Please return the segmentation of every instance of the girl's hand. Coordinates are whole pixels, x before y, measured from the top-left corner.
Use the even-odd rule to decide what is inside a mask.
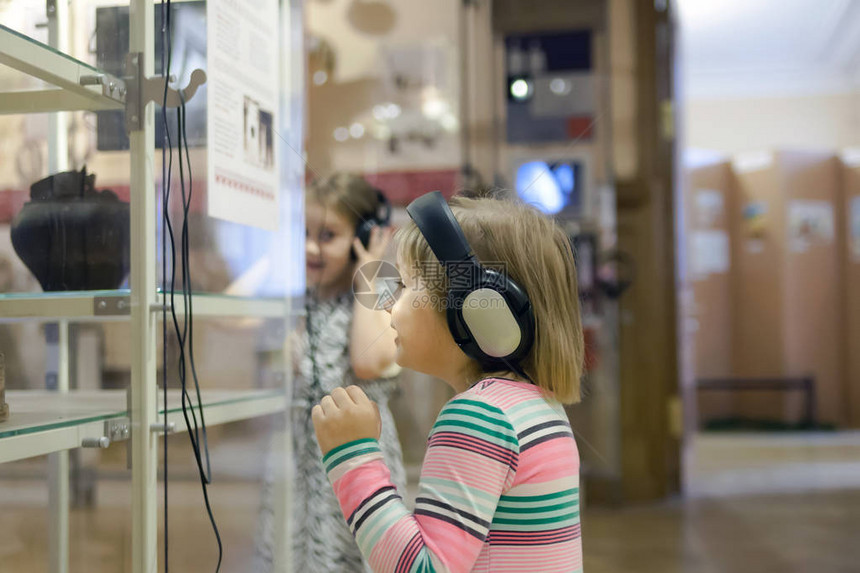
[[[336,388],[319,403],[313,407],[311,414],[318,442],[323,455],[341,445],[355,440],[367,438],[379,439],[381,431],[381,418],[377,407],[358,386],[352,385],[346,388]]]
[[[356,254],[358,266],[374,261],[382,260],[383,257],[395,231],[393,226],[382,227],[376,226],[371,229],[369,242],[367,249],[356,236],[353,241],[353,247]]]

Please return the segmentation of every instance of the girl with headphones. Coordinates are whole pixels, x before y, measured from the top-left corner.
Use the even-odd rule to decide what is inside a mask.
[[[343,521],[337,501],[327,480],[311,421],[311,407],[336,387],[356,385],[377,404],[380,428],[379,445],[394,484],[403,490],[406,481],[400,444],[388,402],[396,387],[397,366],[394,362],[396,349],[389,315],[381,309],[361,303],[353,294],[353,282],[361,265],[381,259],[393,233],[389,225],[390,207],[384,196],[358,175],[338,173],[311,183],[306,192],[306,281],[308,286],[305,327],[295,344],[296,368],[292,415],[295,463],[294,503],[295,533],[293,540],[293,571],[351,573],[362,571],[366,566],[350,530]]]
[[[499,200],[454,198],[449,206],[437,191],[420,197],[406,209],[414,221],[395,235],[400,281],[396,301],[390,309],[392,330],[396,332],[397,364],[442,378],[458,393],[441,411],[429,437],[414,512],[405,509],[379,447],[380,418],[371,398],[357,386],[333,389],[311,412],[325,467],[347,523],[375,572],[414,571],[573,572],[582,570],[579,506],[579,456],[563,404],[578,402],[584,352],[574,262],[568,237],[554,222],[526,205]]]

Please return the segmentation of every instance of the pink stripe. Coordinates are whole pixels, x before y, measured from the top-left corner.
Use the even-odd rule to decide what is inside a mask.
[[[422,475],[442,479],[454,481],[463,481],[476,488],[489,493],[499,493],[507,475],[508,466],[495,462],[486,458],[476,460],[474,456],[463,455],[460,450],[452,449],[447,449],[450,453],[445,456],[449,460],[427,460],[422,468]]]
[[[364,499],[380,488],[391,484],[389,471],[382,460],[378,459],[352,469],[345,474],[333,484],[334,491],[340,502],[345,517],[351,515]]]
[[[516,458],[516,452],[499,446],[483,440],[466,435],[447,432],[435,434],[430,438],[428,446],[432,447],[436,445],[461,445],[468,448],[472,451],[479,452],[484,452],[505,463],[512,463]]]
[[[562,545],[541,546],[532,548],[516,547],[495,547],[483,553],[492,561],[492,571],[502,573],[527,571],[531,573],[557,573],[561,571],[572,571],[582,567],[581,544],[578,540]]]
[[[579,464],[578,453],[570,440],[552,440],[530,448],[520,454],[518,470],[514,486],[524,483],[544,482],[579,475]]]
[[[493,531],[489,535],[490,541],[546,541],[571,535],[579,535],[581,526],[577,525],[555,530],[544,532]]]
[[[493,443],[489,441],[476,436],[464,433],[446,431],[433,434],[430,439],[431,444],[435,438],[445,438],[459,440],[470,444],[481,450],[486,450],[495,452],[502,456],[509,455],[515,453],[514,446],[508,447],[504,447]]]
[[[432,551],[438,556],[444,555],[444,562],[451,571],[464,571],[468,570],[479,554],[484,544],[479,540],[463,531],[455,526],[429,516],[417,515],[416,518],[424,534],[424,538],[429,546],[432,539],[433,544]],[[443,553],[438,550],[444,548]]]
[[[415,535],[407,545],[401,556],[398,560],[398,566],[394,573],[408,573],[414,561],[415,557],[420,551],[423,546],[420,535]]]
[[[375,571],[392,571],[395,567],[399,559],[403,547],[419,530],[416,522],[410,515],[397,521],[383,536],[379,543],[375,545],[368,560]]]

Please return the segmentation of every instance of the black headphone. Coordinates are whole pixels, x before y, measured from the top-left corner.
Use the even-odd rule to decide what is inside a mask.
[[[505,274],[481,265],[471,248],[460,226],[440,192],[434,191],[417,198],[408,205],[407,211],[428,243],[431,249],[444,268],[449,285],[446,309],[448,326],[455,341],[466,354],[479,362],[485,371],[510,369],[527,378],[519,365],[532,348],[535,334],[535,321],[532,306],[526,293],[516,282]]]
[[[355,236],[359,238],[364,247],[368,247],[372,229],[377,226],[384,227],[389,225],[392,210],[390,202],[380,190],[376,189],[378,203],[375,211],[368,216],[361,218],[356,227]],[[353,249],[351,253],[352,260],[356,260],[356,255]]]

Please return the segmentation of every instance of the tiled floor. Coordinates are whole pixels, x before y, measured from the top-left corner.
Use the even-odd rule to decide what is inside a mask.
[[[690,467],[690,490],[694,495],[686,499],[621,509],[586,507],[582,516],[586,573],[860,573],[860,473],[855,466],[860,458],[860,435],[830,435],[796,438],[751,436],[705,437],[695,442]],[[108,479],[100,481],[96,508],[72,510],[70,573],[131,572],[130,502],[126,482]],[[21,475],[0,481],[0,572],[47,572],[47,502],[43,483]],[[223,573],[250,572],[260,491],[258,481],[236,475],[213,486],[212,495],[226,550]],[[214,571],[214,539],[206,521],[197,484],[190,480],[171,484],[170,570],[185,573]]]

